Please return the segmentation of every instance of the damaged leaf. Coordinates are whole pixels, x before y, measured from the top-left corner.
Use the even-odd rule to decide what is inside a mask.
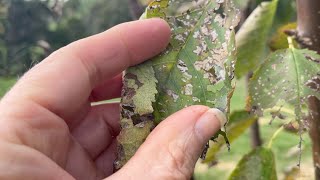
[[[295,109],[296,120],[301,123],[301,127],[303,127],[303,119],[305,111],[304,110],[307,106],[307,101],[310,96],[314,96],[320,99],[320,89],[319,85],[320,79],[320,56],[315,52],[308,50],[300,50],[293,47],[285,50],[279,50],[269,56],[266,61],[254,75],[249,84],[249,91],[252,105],[255,112],[260,115],[263,115],[264,110],[272,108],[276,106],[279,107],[283,107],[287,103],[293,105]]]
[[[154,124],[150,121],[146,121],[135,126],[133,124],[131,119],[122,119],[121,122],[121,126],[122,130],[117,138],[119,144],[121,144],[120,149],[118,149],[118,153],[126,153],[124,154],[118,154],[118,159],[114,164],[115,169],[118,169],[122,167],[124,162],[126,162],[134,155],[136,151],[145,140],[154,126]]]
[[[121,168],[133,155],[144,140],[153,127],[172,114],[188,106],[195,105],[204,105],[218,108],[228,114],[230,100],[234,88],[232,84],[234,66],[235,64],[235,40],[233,28],[237,25],[238,21],[237,13],[230,0],[211,0],[205,1],[177,0],[154,0],[147,8],[144,18],[160,17],[165,19],[171,27],[172,35],[170,43],[164,52],[145,63],[129,68],[124,75],[124,85],[122,94],[121,109],[121,125],[122,129],[121,134],[118,138],[118,159],[115,163],[117,169]],[[135,133],[144,134],[138,137]]]

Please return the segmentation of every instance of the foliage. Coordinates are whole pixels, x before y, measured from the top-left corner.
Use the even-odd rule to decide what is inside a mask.
[[[132,20],[132,18],[128,12],[130,7],[127,0],[93,0],[89,1],[85,0],[68,0],[64,5],[63,0],[49,0],[45,1],[33,0],[0,0],[0,76],[10,76],[21,75],[35,64],[42,60],[53,51],[66,45],[71,42],[102,31],[112,26],[121,22]]]
[[[150,61],[137,66],[132,67],[127,70],[124,77],[124,87],[121,105],[122,109],[121,114],[122,130],[121,135],[118,139],[119,143],[119,153],[120,157],[117,163],[121,167],[129,157],[132,149],[126,149],[122,143],[126,141],[122,137],[131,132],[131,128],[135,129],[138,128],[150,131],[150,126],[144,126],[151,122],[155,125],[173,113],[187,106],[200,104],[218,108],[227,113],[229,112],[230,97],[233,92],[232,82],[233,74],[233,70],[232,66],[235,62],[235,48],[233,27],[236,25],[237,21],[231,5],[229,1],[219,3],[219,1],[209,1],[193,10],[171,17],[165,17],[168,5],[168,1],[165,0],[161,1],[155,1],[148,6],[146,13],[146,18],[157,17],[161,17],[166,18],[172,29],[172,36],[170,44],[164,52]],[[141,142],[140,138],[135,140]]]
[[[278,0],[274,0],[271,2],[264,2],[258,7],[252,13],[245,22],[237,34],[238,60],[236,66],[236,76],[239,78],[247,74],[251,71],[252,72],[263,62],[267,47],[265,42],[267,41],[268,36],[271,31],[272,26],[274,17],[275,16],[278,3]]]
[[[0,100],[2,96],[13,86],[16,81],[16,79],[10,78],[1,78],[0,76]]]
[[[243,157],[242,159],[238,164],[235,170],[234,170],[228,180],[277,180],[277,177],[275,165],[275,161],[273,153],[270,149],[262,148],[258,148],[256,149],[255,149],[251,152]]]
[[[46,26],[47,28],[48,20],[54,15],[49,10],[44,2],[12,0],[6,3],[7,7],[6,21],[5,26],[5,31],[3,35],[2,43],[2,47],[5,47],[7,49],[7,53],[2,56],[3,66],[4,71],[1,73],[4,75],[8,75],[19,74],[19,72],[28,70],[37,60],[32,58],[45,58],[44,54],[37,56],[36,55],[37,52],[32,51],[36,48],[41,46],[37,43],[39,43],[47,33]],[[38,11],[34,11],[35,8]]]
[[[231,114],[230,119],[227,126],[228,138],[230,142],[231,143],[244,133],[246,129],[252,125],[257,119],[257,117],[253,115],[251,115],[246,111],[236,111]],[[212,162],[216,160],[218,160],[217,159],[216,155],[225,144],[224,139],[220,137],[216,139],[216,141],[211,144],[211,148],[209,150],[207,154],[207,156],[204,162]]]
[[[289,103],[293,105],[295,109],[296,118],[300,123],[305,115],[303,113],[303,108],[307,107],[307,101],[309,96],[314,96],[320,99],[320,88],[317,84],[320,80],[320,65],[319,63],[320,55],[312,51],[306,50],[299,50],[292,47],[291,48],[277,51],[271,54],[260,68],[254,75],[250,82],[250,95],[254,109],[257,113],[261,114],[263,110],[276,106],[281,107],[285,105],[284,103]]]
[[[125,92],[122,99],[122,118],[121,123],[122,131],[117,139],[121,145],[119,151],[121,159],[117,162],[119,168],[132,156],[154,126],[169,115],[186,106],[200,104],[219,108],[228,114],[230,101],[235,85],[232,81],[234,68],[233,67],[236,54],[234,47],[234,35],[233,30],[237,21],[222,21],[226,15],[229,20],[238,13],[233,8],[227,14],[229,0],[210,0],[210,4],[199,6],[200,0],[196,2],[192,0],[176,0],[168,7],[168,0],[154,1],[146,11],[145,18],[162,17],[168,21],[173,30],[173,34],[170,44],[165,52],[146,63],[127,69],[125,76]],[[296,9],[294,0],[276,0],[265,2],[261,0],[234,0],[236,5],[241,11],[243,25],[237,34],[238,60],[235,71],[237,78],[247,76],[249,72],[255,72],[249,83],[248,104],[257,115],[265,115],[259,120],[264,122],[263,136],[265,140],[270,138],[272,127],[278,127],[295,120],[300,123],[300,134],[305,126],[304,119],[308,112],[306,101],[309,96],[315,96],[319,98],[319,89],[320,75],[319,63],[320,55],[308,50],[300,50],[296,42],[290,44],[287,40],[290,34],[294,36]],[[102,31],[118,23],[135,19],[130,13],[130,0],[74,0],[62,1],[48,0],[44,1],[34,0],[0,0],[0,76],[11,76],[20,75],[53,51],[73,41]],[[229,179],[276,179],[274,152],[277,159],[277,165],[284,166],[288,164],[279,161],[287,160],[283,155],[284,149],[292,145],[295,136],[290,135],[280,136],[275,135],[271,139],[282,137],[286,139],[277,140],[279,147],[270,149],[260,148],[249,153],[239,163]],[[235,140],[239,137],[242,142],[249,137],[245,130],[258,118],[239,106],[236,112],[231,113],[228,123],[225,127],[229,141],[233,147],[228,156],[231,160],[240,151],[248,151],[243,147],[238,147]],[[225,149],[224,137],[218,137],[215,142],[210,142],[211,147],[204,162],[209,163],[221,161],[221,150]],[[6,78],[0,78],[0,97],[16,81]],[[271,126],[266,127],[265,122],[274,119],[287,119],[287,121],[276,122]],[[235,106],[246,103],[241,99],[236,97]],[[147,5],[152,0],[138,0],[142,4]],[[222,7],[218,4],[225,1]]]
[[[248,102],[253,112],[260,116],[267,115],[265,112],[271,112],[270,116],[271,121],[277,118],[283,119],[296,120],[299,124],[300,140],[299,145],[301,157],[302,138],[302,134],[305,127],[304,119],[307,115],[307,101],[310,96],[314,96],[320,98],[319,88],[320,78],[320,67],[319,62],[320,56],[315,52],[304,50],[295,49],[293,45],[297,46],[288,35],[283,33],[288,29],[293,29],[297,26],[294,23],[284,26],[280,23],[285,23],[291,19],[292,14],[287,15],[282,18],[276,18],[274,23],[271,22],[271,19],[281,13],[274,14],[277,1],[272,1],[266,6],[258,7],[250,16],[246,21],[244,25],[237,35],[239,51],[239,60],[236,69],[236,74],[239,78],[251,71],[255,72],[249,83],[249,93]],[[263,172],[250,173],[243,170],[246,173],[239,177],[245,180],[245,176],[256,175],[256,178],[251,177],[248,179],[261,179],[258,177],[263,177]],[[274,50],[281,49],[269,55],[267,59],[264,59],[264,54],[269,52],[266,49],[266,42],[271,42],[270,47]],[[285,108],[293,106],[295,118],[291,119],[291,116],[285,115]],[[282,26],[270,41],[269,40],[270,32],[277,28],[278,26]],[[264,8],[267,13],[257,13]],[[289,31],[289,33],[294,36],[294,31]]]

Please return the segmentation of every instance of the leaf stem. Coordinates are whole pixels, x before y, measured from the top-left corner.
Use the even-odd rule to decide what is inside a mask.
[[[268,144],[268,148],[271,149],[272,145],[274,140],[278,135],[284,128],[282,125],[272,136]]]
[[[289,36],[287,39],[288,40],[289,48],[290,49],[294,49],[294,46],[292,37]]]
[[[288,108],[282,107],[280,112],[283,112],[289,114],[293,116],[295,115],[295,112],[292,110]],[[263,112],[269,113],[267,112],[272,112],[277,111],[275,110],[281,108],[278,106],[274,106],[273,108],[267,109]]]

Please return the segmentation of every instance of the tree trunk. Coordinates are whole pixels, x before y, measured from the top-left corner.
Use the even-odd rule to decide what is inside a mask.
[[[311,126],[310,131],[310,135],[313,145],[313,157],[314,161],[315,173],[316,180],[320,180],[320,101],[314,97],[311,97],[309,101],[309,106],[311,110],[310,117],[309,119],[311,123],[310,124]]]
[[[260,133],[260,127],[258,119],[257,121],[255,121],[252,125],[250,129],[251,143],[253,149],[254,147],[254,149],[261,146],[262,145],[262,141]]]
[[[297,0],[298,20],[298,39],[302,47],[317,51],[320,54],[320,0]],[[313,147],[313,155],[315,171],[315,179],[320,180],[320,102],[316,97],[311,97],[309,99],[310,117],[309,115],[310,129],[310,136],[312,141]]]

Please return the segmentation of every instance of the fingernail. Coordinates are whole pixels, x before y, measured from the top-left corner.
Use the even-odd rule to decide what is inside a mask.
[[[227,122],[227,119],[225,115],[221,110],[214,108],[207,110],[209,111],[214,114],[215,114],[216,118],[220,121],[220,125],[222,129],[223,128]]]
[[[218,109],[214,108],[212,108],[205,112],[198,120],[195,126],[196,131],[197,131],[205,137],[205,138],[209,138],[217,132],[220,128],[224,127],[224,126],[227,121],[227,119],[223,112]]]

